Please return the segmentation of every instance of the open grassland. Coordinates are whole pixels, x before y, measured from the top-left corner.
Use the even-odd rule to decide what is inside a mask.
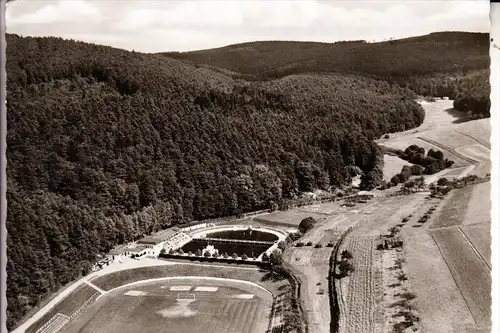
[[[289,283],[285,280],[275,281],[268,278],[270,274],[266,271],[253,268],[241,268],[233,266],[226,266],[195,264],[191,265],[187,264],[176,264],[167,266],[145,267],[115,272],[92,280],[92,283],[105,290],[109,290],[133,282],[150,279],[166,277],[193,276],[202,276],[235,279],[253,282],[265,288],[274,294],[279,292],[279,288]]]
[[[97,312],[91,313],[91,318],[83,318],[67,329],[64,333],[95,333],[101,333],[170,332],[174,333],[183,332],[212,332],[231,333],[235,332],[250,333],[262,333],[268,328],[270,309],[272,301],[270,297],[256,296],[252,298],[244,299],[238,296],[249,292],[235,288],[220,286],[219,282],[209,283],[202,281],[188,281],[182,281],[182,284],[209,285],[218,287],[215,292],[191,292],[196,294],[196,301],[176,301],[178,292],[169,291],[165,282],[151,284],[138,288],[137,286],[133,287],[136,296],[130,296],[125,292],[128,288],[112,294],[101,306]]]
[[[89,299],[97,293],[95,289],[85,284],[83,284],[80,286],[71,293],[63,300],[50,310],[43,316],[26,330],[26,333],[34,333],[54,316],[58,313],[62,314],[66,316],[70,316],[81,306]]]
[[[491,182],[485,182],[473,186],[473,190],[472,195],[468,204],[466,213],[463,222],[466,225],[480,223],[491,223]]]
[[[456,283],[461,292],[478,327],[486,327],[490,325],[491,311],[491,283],[490,270],[484,262],[478,255],[458,228],[449,228],[445,229],[435,229],[430,231],[432,236],[436,242],[444,259],[445,260]]]
[[[439,228],[460,225],[464,219],[468,206],[474,190],[474,186],[466,186],[466,187],[453,190],[448,195],[435,213],[437,214],[434,222],[429,228]]]
[[[349,237],[341,247],[340,252],[347,249],[353,256],[352,263],[354,267],[354,271],[347,277],[340,280],[340,284],[337,291],[342,299],[341,303],[344,309],[340,312],[345,316],[341,320],[339,329],[341,333],[354,332],[375,332],[376,322],[375,314],[377,309],[375,275],[380,274],[375,266],[373,261],[374,253],[374,237]]]

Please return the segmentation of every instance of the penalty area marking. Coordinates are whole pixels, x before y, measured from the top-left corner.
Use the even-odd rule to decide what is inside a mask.
[[[168,290],[173,291],[190,291],[192,287],[190,286],[161,286],[162,290],[164,288],[171,288]]]
[[[194,291],[213,292],[216,292],[218,289],[218,287],[206,286],[199,286],[195,288]]]

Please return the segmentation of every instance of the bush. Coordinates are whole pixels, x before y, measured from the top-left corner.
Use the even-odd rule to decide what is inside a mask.
[[[238,255],[235,253],[233,253],[232,256],[233,259],[238,259]]]
[[[306,217],[308,218],[304,218],[300,223],[298,228],[300,232],[301,232],[304,234],[308,231],[313,228],[316,223],[316,221],[315,219],[311,217]]]
[[[195,252],[195,255],[198,256],[202,256],[202,251],[199,249],[198,248]]]
[[[414,293],[408,292],[406,292],[400,295],[400,296],[405,299],[408,300],[412,300],[416,298],[416,295]]]
[[[306,243],[305,246],[312,246],[312,242],[310,241]]]
[[[353,257],[349,250],[343,250],[341,253],[341,258],[344,259],[352,259]]]
[[[384,137],[385,139],[389,139],[390,137],[390,135],[389,134],[385,134]]]
[[[262,261],[265,262],[269,262],[270,260],[269,256],[265,251],[262,255]]]
[[[294,245],[297,247],[303,247],[304,245],[304,243],[302,242],[298,242]]]
[[[210,257],[211,256],[209,252],[208,251],[204,251],[206,252],[202,255],[205,257]]]
[[[334,244],[331,242],[330,241],[327,245],[327,247],[334,247]]]
[[[449,182],[447,178],[445,178],[443,177],[439,179],[437,183],[438,185],[443,186],[448,184]]]
[[[322,248],[322,245],[320,244],[315,244],[314,248]]]
[[[242,257],[243,260],[248,260],[248,256],[245,254],[243,254]]]

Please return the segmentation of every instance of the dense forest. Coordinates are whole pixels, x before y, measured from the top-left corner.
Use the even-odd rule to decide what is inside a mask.
[[[434,53],[425,58],[411,57],[412,61],[404,62],[397,58],[384,62],[386,50],[379,44],[379,54],[369,51],[354,56],[362,42],[339,43],[348,55],[335,54],[323,57],[308,51],[307,42],[291,53],[285,48],[268,56],[261,51],[264,64],[280,75],[270,75],[261,81],[258,72],[241,70],[255,66],[253,62],[238,54],[238,47],[232,47],[238,66],[223,66],[219,63],[193,64],[160,54],[145,54],[56,38],[36,38],[7,35],[7,88],[8,108],[7,159],[8,163],[7,272],[8,328],[12,329],[37,304],[65,284],[88,272],[97,255],[118,244],[133,240],[165,227],[194,220],[232,215],[278,206],[304,192],[340,188],[361,172],[362,187],[368,189],[378,185],[382,179],[383,151],[371,140],[384,134],[412,128],[422,124],[424,111],[414,100],[415,92],[391,77],[404,73],[432,76],[448,72],[450,58],[437,53],[454,43],[445,38],[431,46],[420,46],[419,38],[389,45],[418,54],[422,48]],[[477,38],[477,48],[460,48],[453,63],[467,73],[485,69],[481,38]],[[294,67],[293,63],[271,63],[292,54],[305,56],[294,62],[317,64],[324,67],[357,61],[372,70],[328,70],[313,74],[317,67],[305,67],[307,71],[285,70]],[[421,64],[421,72],[413,72]]]
[[[296,75],[266,82],[250,82],[234,79],[223,73],[201,68],[159,55],[143,54],[56,38],[25,38],[7,34],[8,114],[7,155],[8,192],[7,246],[8,250],[8,327],[13,328],[27,312],[54,291],[88,271],[97,254],[107,251],[114,245],[136,239],[164,227],[193,220],[231,215],[277,206],[302,192],[341,187],[360,171],[366,188],[374,187],[381,180],[382,150],[371,141],[384,133],[408,129],[420,125],[424,117],[423,109],[414,100],[414,93],[397,85],[356,75]]]
[[[365,41],[348,41],[333,43],[272,41],[243,43],[214,49],[180,53],[176,52],[162,53],[167,56],[210,68],[220,68],[225,73],[235,78],[242,78],[248,80],[267,80],[283,77],[287,75],[320,72],[356,73],[397,83],[411,89],[419,95],[442,97],[446,96],[456,101],[455,108],[466,112],[470,111],[480,117],[489,117],[489,98],[490,94],[489,79],[489,35],[485,33],[451,32],[439,32],[421,36],[376,43],[369,43]]]

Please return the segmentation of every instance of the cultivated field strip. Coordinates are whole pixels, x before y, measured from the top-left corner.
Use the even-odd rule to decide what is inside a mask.
[[[416,301],[419,313],[421,315],[424,332],[431,333],[457,333],[456,326],[471,325],[475,324],[466,302],[463,298],[441,253],[430,233],[423,229],[417,229],[411,228],[403,228],[405,259],[406,257],[406,267],[412,288],[417,296]],[[420,216],[427,209],[423,209],[415,216]]]
[[[437,142],[444,146],[448,148],[453,149],[463,146],[478,144],[476,143],[478,142],[467,135],[464,135],[450,128],[450,129],[441,130],[437,131],[429,131],[422,134],[423,138],[431,141]]]
[[[358,236],[356,237],[351,237],[346,240],[345,248],[352,253],[353,257],[352,261],[354,270],[349,277],[349,283],[347,301],[347,311],[346,332],[362,332],[367,333],[374,332],[375,326],[375,309],[376,305],[375,294],[375,283],[373,262],[374,250],[374,237],[366,237]]]
[[[462,294],[477,325],[481,327],[490,325],[491,311],[491,283],[490,270],[478,256],[468,242],[457,228],[449,228],[430,231],[444,258],[456,283]]]
[[[486,263],[491,271],[491,236],[490,232],[491,224],[487,223],[481,223],[483,224],[465,225],[459,227],[465,235],[472,244],[481,257]]]
[[[435,221],[428,229],[431,229],[454,226],[461,224],[464,218],[471,198],[473,193],[474,187],[472,186],[466,186],[466,187],[453,190],[445,200],[443,206],[438,209],[437,214]]]

